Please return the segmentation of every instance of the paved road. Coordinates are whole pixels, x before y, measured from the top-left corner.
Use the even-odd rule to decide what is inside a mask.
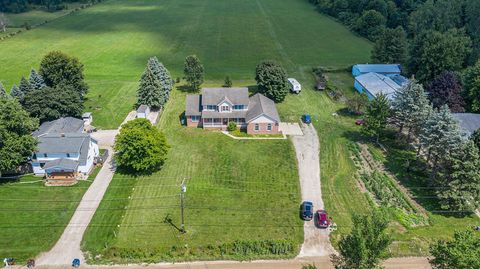
[[[80,249],[80,245],[85,231],[92,218],[104,195],[113,176],[115,168],[112,159],[112,154],[109,154],[109,156],[93,182],[89,188],[85,193],[81,201],[69,223],[65,229],[61,237],[50,251],[42,254],[37,258],[37,265],[60,265],[71,264],[72,258],[80,258],[83,264],[84,258]]]
[[[208,269],[289,269],[301,269],[302,265],[314,263],[318,269],[333,269],[328,257],[318,257],[316,258],[299,258],[292,260],[264,261],[243,262],[225,261],[195,262],[170,264],[172,263],[145,265],[136,265],[90,266],[82,266],[82,268],[99,269]],[[407,258],[395,258],[387,260],[384,264],[386,269],[431,269],[431,268],[426,258],[422,257],[409,257]],[[37,266],[38,269],[70,269],[70,266]]]
[[[292,138],[295,149],[299,167],[299,175],[301,186],[301,190],[302,200],[307,200],[312,202],[315,210],[324,208],[321,191],[320,172],[320,159],[319,161],[320,146],[317,133],[313,125],[302,125],[304,136],[292,136]],[[329,238],[328,230],[324,229],[316,229],[314,221],[310,221],[304,223],[304,242],[298,257],[313,257],[328,256],[334,251],[330,243]]]

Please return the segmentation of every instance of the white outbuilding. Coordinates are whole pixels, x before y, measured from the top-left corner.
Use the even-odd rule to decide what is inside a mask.
[[[291,92],[296,93],[296,94],[300,93],[301,89],[301,85],[296,79],[292,78],[288,78],[289,84],[290,84],[290,88]]]
[[[146,105],[140,105],[136,111],[137,113],[136,117],[139,118],[147,118],[150,112],[150,107]]]

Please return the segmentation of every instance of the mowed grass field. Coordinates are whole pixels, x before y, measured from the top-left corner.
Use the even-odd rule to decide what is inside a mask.
[[[162,116],[159,127],[166,135],[172,147],[162,170],[150,176],[133,177],[117,172],[103,201],[84,237],[83,250],[90,251],[93,256],[102,255],[96,262],[112,261],[117,262],[157,262],[163,260],[173,261],[199,259],[238,259],[291,257],[296,255],[303,240],[303,224],[298,215],[300,199],[297,166],[293,146],[289,140],[272,140],[240,141],[232,139],[219,132],[185,127],[180,124],[179,117],[184,111],[186,93],[175,90]],[[287,255],[260,255],[253,253],[242,255],[222,255],[218,247],[227,244],[233,244],[236,240],[247,241],[278,240],[292,243],[294,249]],[[185,219],[187,234],[180,233],[180,185],[184,178],[188,189],[185,194]],[[172,224],[165,223],[166,218],[172,218]]]
[[[83,194],[89,186],[89,182],[80,182],[76,185],[71,187],[45,187],[38,177],[27,176],[17,180],[0,179],[0,253],[0,257],[13,257],[19,262],[23,262],[31,258],[33,258],[41,252],[50,249],[54,245],[68,223]]]
[[[60,50],[77,57],[84,63],[87,82],[91,86],[85,110],[94,112],[94,124],[102,129],[117,128],[134,104],[138,81],[149,57],[157,56],[171,72],[175,78],[182,76],[183,62],[187,55],[198,54],[205,67],[207,80],[222,81],[227,74],[235,81],[252,81],[256,64],[265,59],[274,59],[282,63],[290,75],[306,79],[311,67],[321,65],[331,67],[346,67],[355,63],[368,61],[371,47],[369,42],[354,35],[340,24],[320,14],[306,0],[287,0],[280,2],[273,0],[231,0],[227,1],[201,0],[178,1],[174,0],[110,0],[56,20],[39,28],[0,42],[0,80],[9,88],[20,81],[21,76],[27,76],[31,68],[38,68],[41,58],[51,50]]]

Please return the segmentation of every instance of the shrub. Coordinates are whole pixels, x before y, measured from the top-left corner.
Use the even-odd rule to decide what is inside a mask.
[[[230,132],[236,131],[237,127],[236,123],[232,121],[231,121],[228,123],[227,130]]]
[[[224,83],[224,87],[232,87],[233,84],[229,76],[226,76]]]

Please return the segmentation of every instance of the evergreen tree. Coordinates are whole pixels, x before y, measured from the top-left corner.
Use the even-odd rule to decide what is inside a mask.
[[[229,76],[226,76],[224,83],[224,87],[232,87],[232,81]]]
[[[173,81],[168,70],[160,63],[156,57],[153,57],[148,60],[147,66],[141,78],[139,88],[137,92],[137,106],[144,104],[149,106],[154,109],[158,109],[164,106],[169,99],[170,93],[173,87]]]
[[[280,65],[273,61],[264,61],[256,66],[256,80],[259,92],[276,102],[282,102],[285,98],[289,91],[288,85],[287,74],[284,68]]]
[[[0,99],[5,99],[10,97],[7,93],[2,83],[0,81]]]
[[[38,90],[44,88],[42,87],[46,87],[46,85],[42,77],[35,69],[31,69],[30,75],[29,78],[29,82],[33,90]]]
[[[375,63],[385,63],[392,64],[396,63],[401,64],[405,63],[407,58],[407,37],[405,32],[401,26],[394,29],[386,28],[379,37],[376,41],[372,53],[372,61]]]
[[[468,68],[465,72],[464,78],[466,98],[469,104],[471,110],[475,112],[480,112],[480,61],[478,61],[475,66]]]
[[[390,102],[384,94],[378,94],[371,102],[367,108],[365,115],[365,122],[362,126],[362,131],[365,135],[375,137],[377,144],[379,141],[379,137],[381,133],[385,128],[387,123],[387,120],[391,113],[390,106]]]
[[[10,92],[10,95],[16,99],[20,101],[22,101],[24,97],[24,93],[18,88],[16,84],[14,84]]]
[[[200,61],[197,57],[196,55],[191,55],[186,57],[184,65],[184,72],[185,78],[191,89],[197,91],[200,87],[202,83],[203,85],[204,79],[204,68]]]
[[[19,86],[19,90],[25,95],[29,93],[29,92],[33,90],[32,86],[31,85],[27,79],[24,78],[26,77],[22,77]]]
[[[462,139],[457,120],[453,117],[446,105],[441,107],[438,111],[434,111],[424,124],[422,132],[420,136],[420,141],[424,148],[428,150],[427,161],[433,160],[432,164],[433,169],[431,174],[433,181],[436,177],[438,172],[445,167],[445,162],[450,156],[460,145]]]
[[[410,142],[411,134],[418,135],[424,123],[431,113],[432,109],[422,85],[413,80],[412,82],[395,93],[392,103],[393,116],[400,128],[400,132],[401,134],[404,128],[408,128],[408,141]]]
[[[438,179],[438,185],[443,187],[436,190],[442,209],[457,211],[473,212],[480,207],[480,160],[479,151],[472,140],[467,140],[461,144],[461,146],[454,150],[450,156],[446,158],[444,169]]]
[[[465,102],[461,94],[463,90],[459,76],[455,72],[445,71],[440,75],[435,78],[428,86],[429,98],[432,102],[433,108],[438,108],[444,105],[448,105],[451,111],[455,113],[460,113],[465,112],[464,105],[465,107]]]

